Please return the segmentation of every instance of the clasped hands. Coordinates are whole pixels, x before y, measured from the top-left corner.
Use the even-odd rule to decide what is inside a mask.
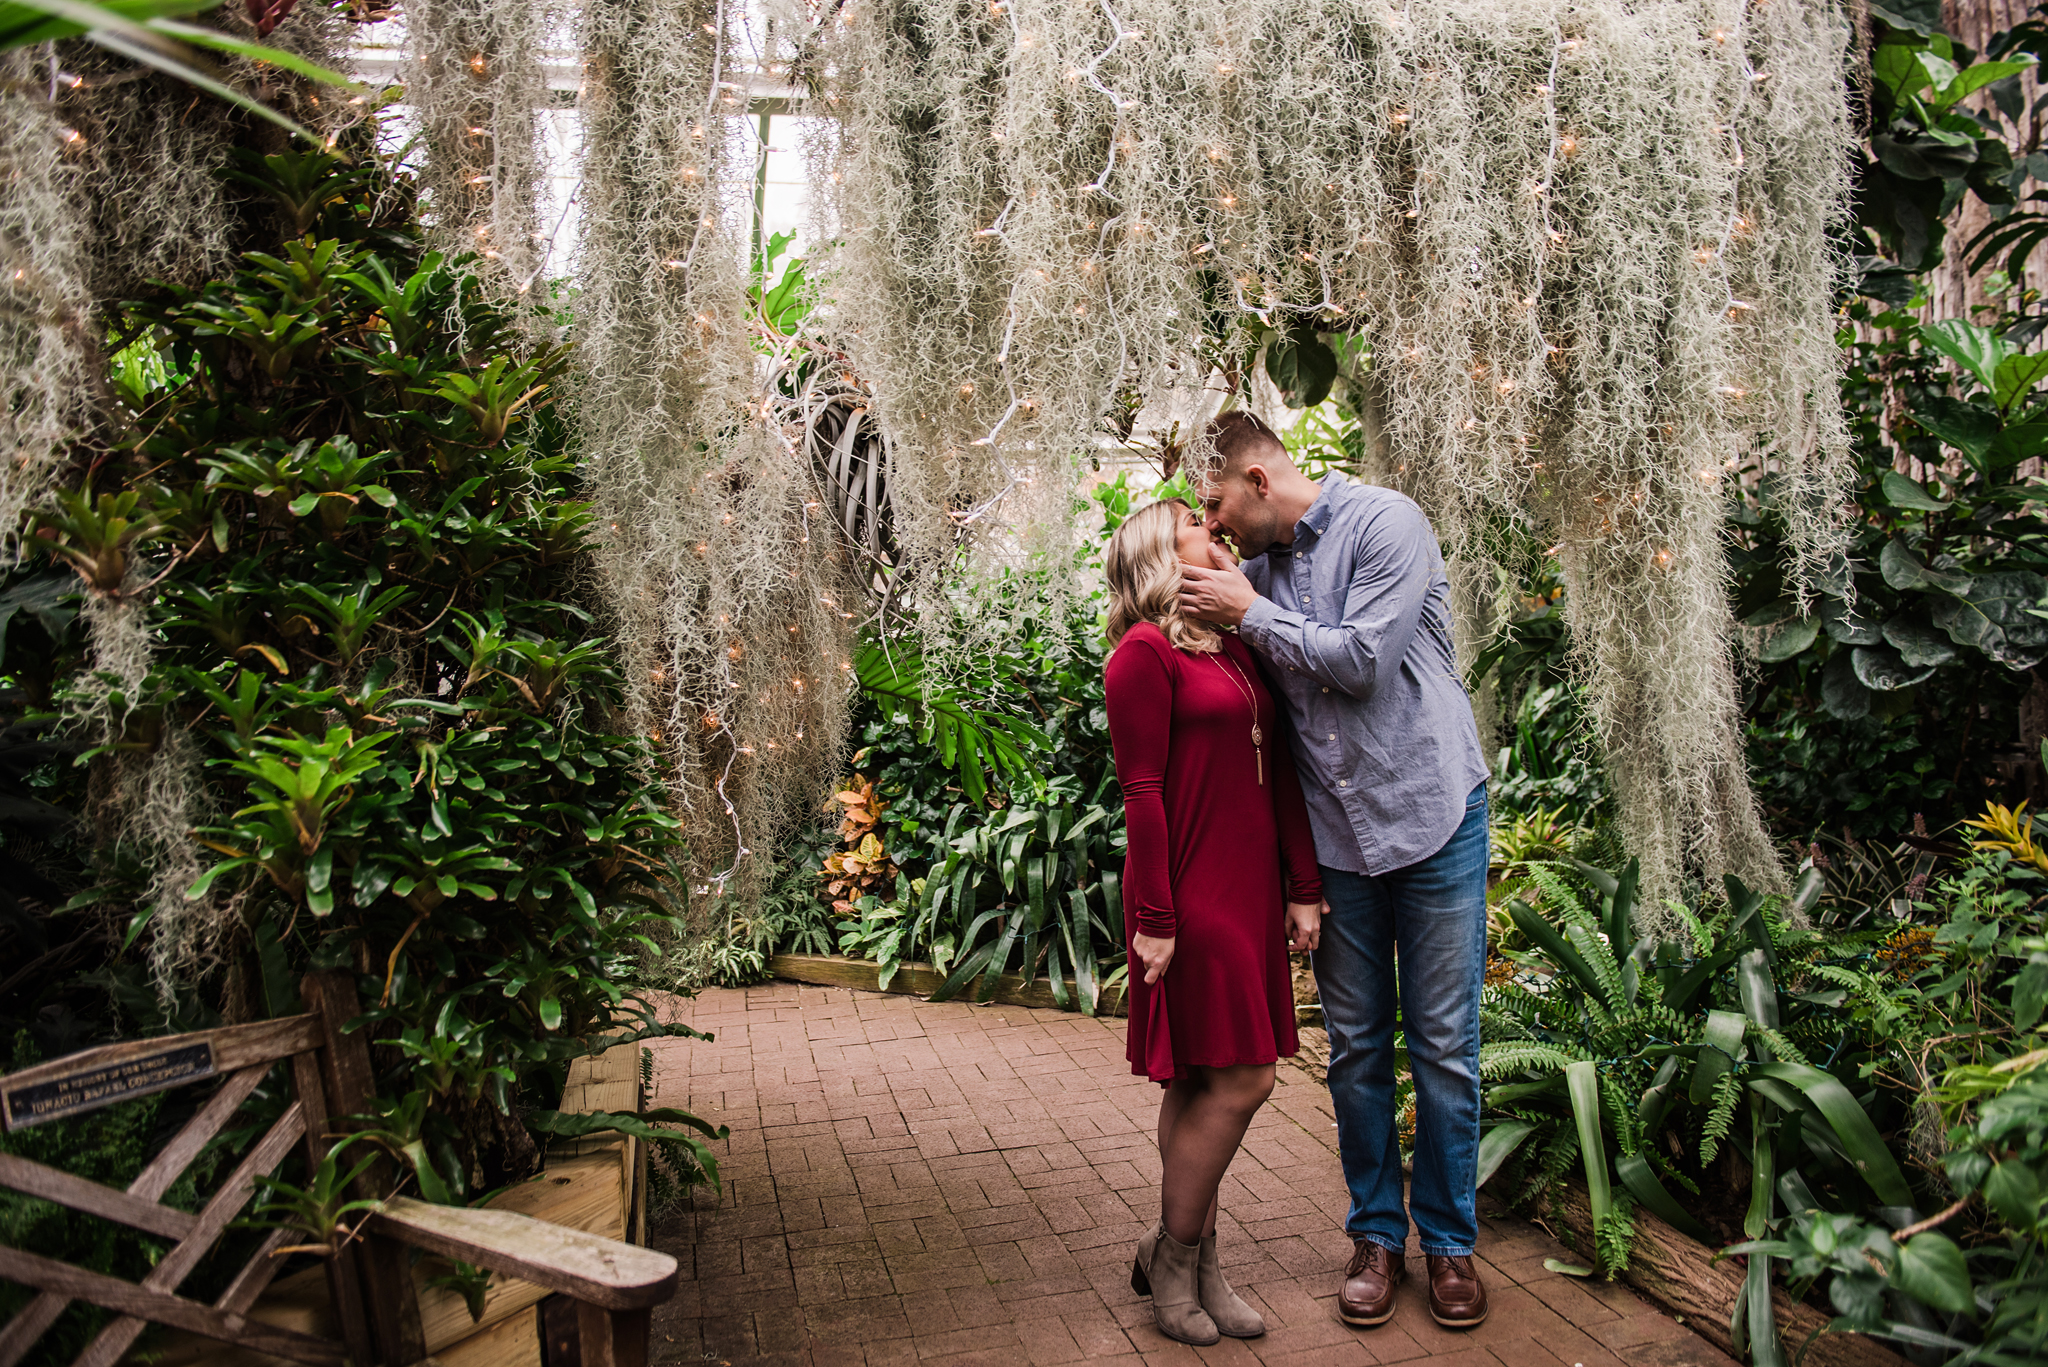
[[[1208,548],[1213,568],[1183,564],[1179,603],[1180,613],[1197,620],[1234,628],[1241,624],[1247,611],[1257,596],[1249,581],[1238,569],[1235,561],[1221,544],[1212,542]]]
[[[1321,919],[1326,909],[1327,903],[1290,903],[1286,907],[1285,922],[1290,952],[1314,951],[1319,945]],[[1140,932],[1132,937],[1132,949],[1144,970],[1144,981],[1148,986],[1157,983],[1167,970],[1173,957],[1176,937],[1153,937]]]

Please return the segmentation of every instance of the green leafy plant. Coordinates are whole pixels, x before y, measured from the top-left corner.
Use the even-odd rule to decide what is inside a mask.
[[[283,235],[208,283],[164,290],[114,309],[127,407],[93,478],[63,493],[27,546],[71,567],[83,593],[126,596],[147,676],[121,703],[122,729],[90,759],[104,784],[150,795],[145,821],[159,843],[96,846],[85,905],[129,929],[103,973],[158,972],[205,996],[243,982],[288,983],[308,967],[362,966],[363,1029],[378,1043],[381,1142],[410,1167],[427,1199],[459,1201],[532,1172],[540,1151],[518,1116],[556,1098],[569,1060],[636,1037],[675,1033],[632,985],[680,928],[681,892],[668,871],[678,834],[642,739],[612,729],[621,681],[581,597],[589,519],[551,400],[562,351],[529,342],[459,263],[423,250],[408,183],[372,156],[364,166],[321,150],[243,159],[234,175],[284,210]],[[82,718],[104,703],[75,660],[51,685],[49,705]],[[165,897],[157,869],[198,867]]]
[[[1865,1202],[1911,1207],[1915,1195],[1846,1077],[1812,1062],[1816,1055],[1841,1070],[1840,993],[1781,988],[1781,973],[1810,974],[1812,961],[1841,950],[1844,939],[1795,930],[1762,896],[1728,878],[1725,903],[1708,918],[1680,907],[1689,943],[1637,934],[1634,867],[1616,876],[1579,864],[1598,909],[1548,862],[1527,866],[1539,905],[1512,898],[1507,911],[1533,950],[1509,955],[1539,975],[1496,982],[1485,991],[1481,1064],[1489,1110],[1499,1117],[1481,1141],[1482,1178],[1520,1156],[1521,1199],[1534,1199],[1577,1165],[1584,1175],[1593,1214],[1595,1270],[1611,1275],[1627,1263],[1630,1209],[1643,1208],[1695,1237],[1712,1237],[1693,1207],[1716,1183],[1715,1157],[1739,1153],[1745,1189],[1724,1196],[1742,1202],[1739,1228],[1759,1239],[1794,1209],[1860,1210]],[[1768,1258],[1755,1258],[1735,1327],[1761,1362],[1777,1360]],[[1816,877],[1802,889],[1808,899],[1819,890]]]

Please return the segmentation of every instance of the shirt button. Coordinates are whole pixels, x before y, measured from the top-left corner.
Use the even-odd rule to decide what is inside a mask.
[[[1328,733],[1328,739],[1333,740],[1337,739],[1336,733]]]
[[[1321,692],[1327,694],[1330,690],[1327,686],[1321,687]]]
[[[1348,781],[1344,780],[1339,780],[1339,787],[1348,787]]]

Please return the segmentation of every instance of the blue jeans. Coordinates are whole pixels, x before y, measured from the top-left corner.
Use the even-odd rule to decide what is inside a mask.
[[[1341,1160],[1351,1200],[1345,1231],[1399,1252],[1405,1245],[1410,1221],[1403,1209],[1401,1160],[1395,1125],[1396,955],[1398,959],[1399,1026],[1405,1035],[1416,1094],[1416,1131],[1410,1206],[1425,1254],[1470,1255],[1476,1240],[1476,1162],[1480,1135],[1479,1008],[1486,953],[1487,793],[1483,783],[1470,794],[1463,823],[1436,855],[1378,877],[1321,868],[1327,906],[1313,965],[1331,1044],[1328,1080],[1335,1108]]]

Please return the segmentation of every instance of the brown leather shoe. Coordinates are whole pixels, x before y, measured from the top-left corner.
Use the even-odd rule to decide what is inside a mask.
[[[1394,1314],[1395,1290],[1404,1277],[1404,1260],[1401,1252],[1388,1249],[1368,1239],[1355,1241],[1354,1255],[1346,1269],[1338,1300],[1340,1318],[1347,1324],[1359,1327],[1371,1327],[1386,1323]]]
[[[1469,1328],[1481,1324],[1489,1314],[1486,1296],[1471,1256],[1426,1255],[1430,1312],[1438,1324],[1452,1328]]]

